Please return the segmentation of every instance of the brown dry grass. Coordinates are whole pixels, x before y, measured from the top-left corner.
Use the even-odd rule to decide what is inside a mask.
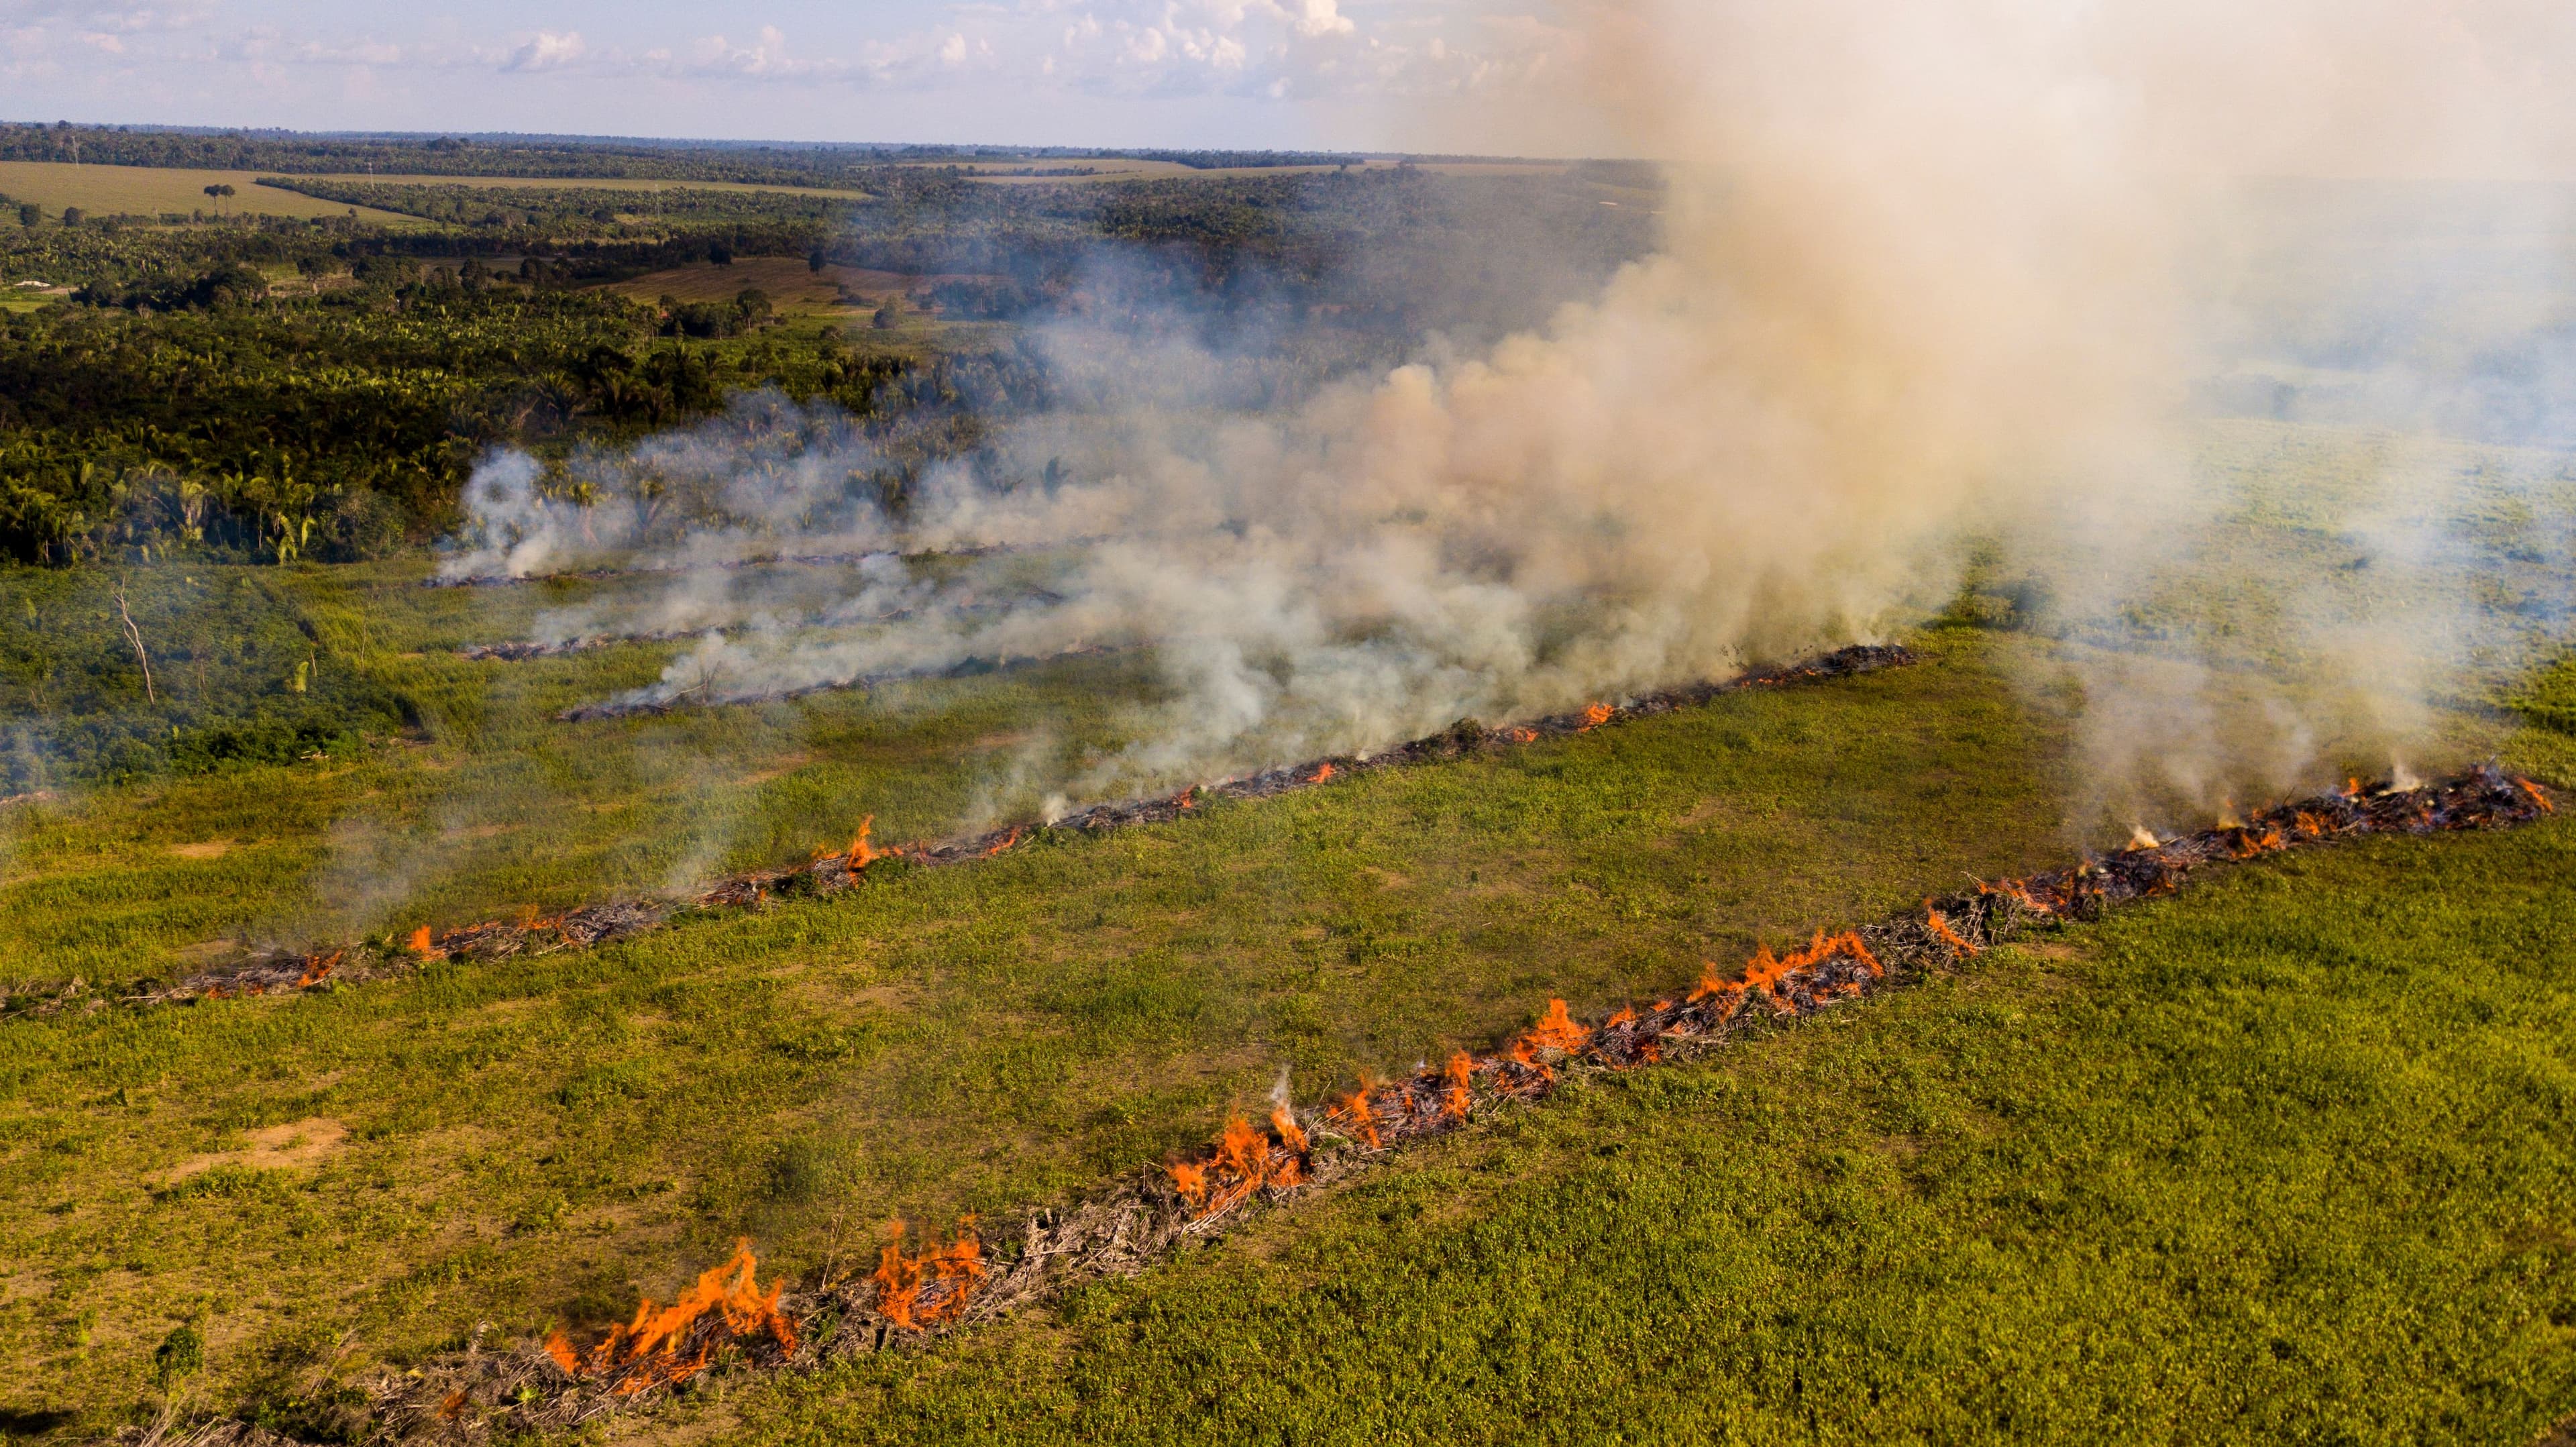
[[[224,1164],[259,1169],[286,1169],[308,1167],[324,1161],[341,1146],[350,1131],[342,1121],[327,1117],[314,1117],[249,1131],[244,1146],[234,1150],[203,1153],[184,1161],[170,1172],[165,1181],[172,1184]]]

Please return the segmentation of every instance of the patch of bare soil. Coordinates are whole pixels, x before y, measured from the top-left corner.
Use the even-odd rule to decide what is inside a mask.
[[[167,1177],[172,1184],[219,1165],[238,1165],[257,1169],[300,1168],[316,1165],[333,1153],[349,1135],[346,1125],[333,1118],[317,1117],[268,1127],[248,1133],[246,1143],[240,1150],[201,1154],[181,1164]]]
[[[813,761],[813,754],[798,752],[779,756],[769,761],[761,768],[745,776],[740,782],[751,785],[762,784],[790,774]]]

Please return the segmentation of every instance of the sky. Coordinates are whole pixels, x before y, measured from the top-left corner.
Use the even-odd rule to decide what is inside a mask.
[[[1613,153],[1609,132],[1572,102],[1582,45],[1556,0],[768,0],[725,6],[634,0],[613,4],[480,0],[412,6],[285,0],[0,0],[0,119],[341,130],[506,131],[750,139],[1565,154]]]

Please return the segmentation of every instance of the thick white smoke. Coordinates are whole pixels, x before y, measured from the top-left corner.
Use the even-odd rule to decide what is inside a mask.
[[[849,593],[909,598],[899,617],[823,640],[789,629],[708,642],[631,702],[749,697],[987,657],[1150,644],[1174,695],[1126,752],[1071,783],[1098,792],[1390,744],[1467,715],[1507,718],[1725,671],[1753,658],[1886,632],[1952,591],[1965,539],[1999,537],[2044,583],[2092,701],[2087,753],[2096,773],[2199,799],[2300,774],[2355,710],[2315,719],[2313,694],[2221,681],[2190,646],[2140,649],[2137,622],[2181,576],[2205,576],[2246,496],[2193,470],[2206,441],[2193,409],[2318,311],[2266,270],[2315,252],[2242,189],[2248,176],[2532,176],[2564,159],[2549,61],[2576,56],[2564,18],[2533,5],[2276,2],[2256,13],[2158,0],[1959,0],[1931,5],[1720,3],[1604,5],[1584,17],[1597,104],[1670,173],[1665,247],[1535,333],[1339,384],[1272,412],[1209,406],[1190,355],[1070,327],[1044,339],[1065,374],[1093,378],[1078,404],[1001,430],[998,473],[934,468],[897,521],[874,507],[874,449],[836,421],[763,402],[630,455],[577,461],[590,504],[545,494],[524,459],[499,459],[475,479],[476,547],[454,569],[526,573],[650,548],[669,561],[986,544],[1057,550],[1043,592],[968,596],[879,560]],[[2282,582],[2269,616],[2393,740],[2441,662],[2493,641],[2442,541],[2465,496],[2396,467],[2332,524],[2398,587]],[[2371,362],[2372,384],[2413,398],[2414,414],[2360,420],[2439,426],[2462,384],[2414,356]],[[2451,321],[2439,308],[2413,319],[2427,336]]]

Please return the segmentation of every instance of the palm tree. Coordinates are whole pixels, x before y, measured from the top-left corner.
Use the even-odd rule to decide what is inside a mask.
[[[223,200],[236,194],[235,188],[228,183],[208,184],[203,189],[203,193],[217,202],[220,213]]]

